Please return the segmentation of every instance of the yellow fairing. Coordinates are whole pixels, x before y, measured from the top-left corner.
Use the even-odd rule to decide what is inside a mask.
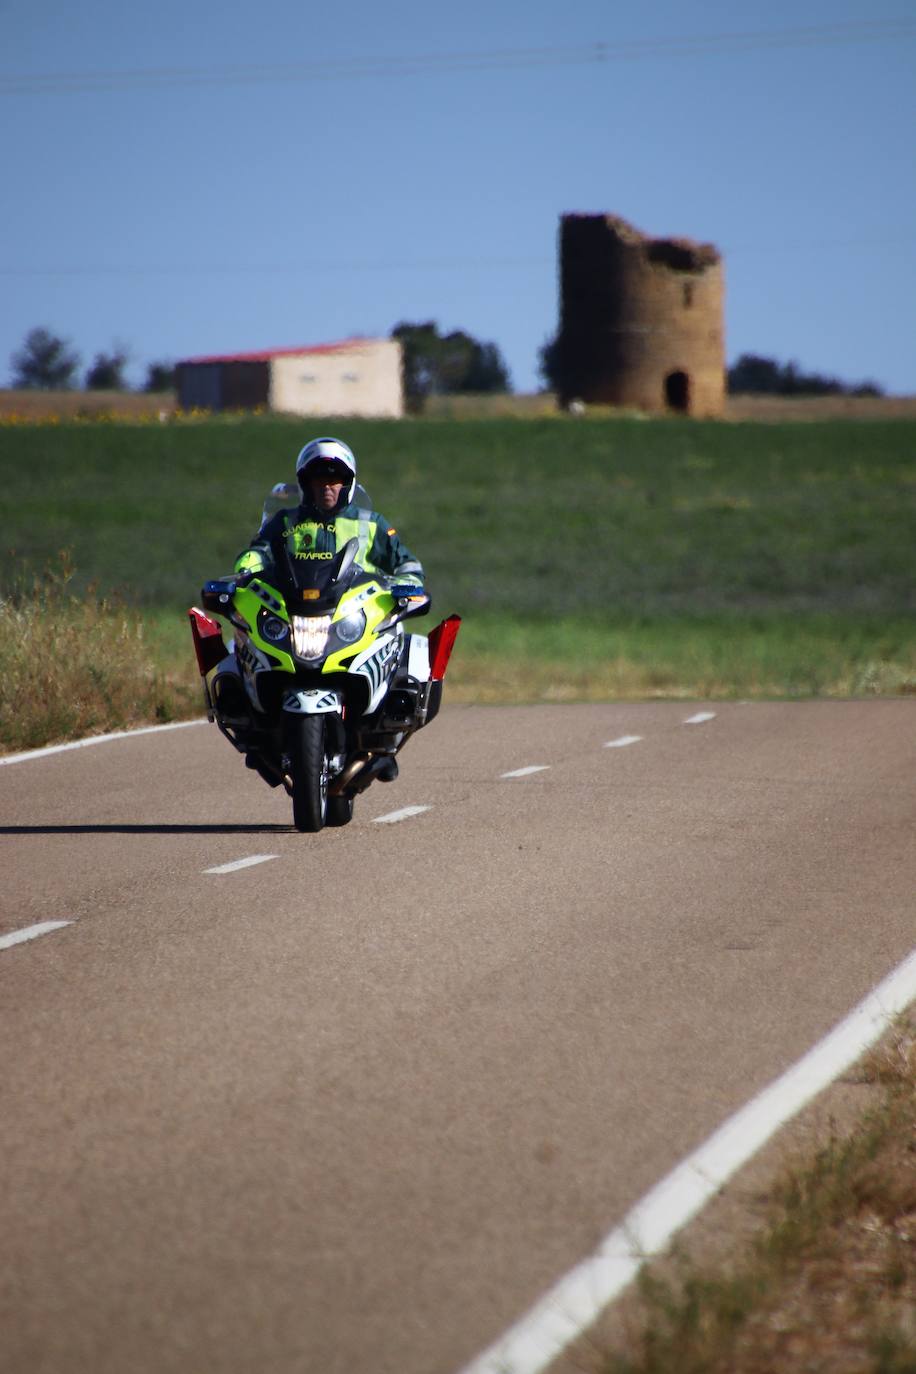
[[[395,608],[395,598],[373,581],[346,591],[334,612],[332,624],[357,611],[362,611],[367,619],[363,635],[355,642],[342,646],[329,654],[319,668],[323,675],[347,671],[344,663],[367,648],[375,641],[379,627]],[[237,589],[235,596],[235,609],[248,623],[250,638],[255,646],[275,661],[277,670],[295,673],[298,669],[292,655],[274,642],[262,637],[258,630],[259,611],[266,609],[288,624],[289,617],[281,596],[266,582],[258,579],[246,587]]]
[[[335,622],[358,610],[363,611],[366,617],[366,627],[360,639],[330,654],[324,662],[321,670],[323,674],[347,671],[343,661],[348,661],[368,647],[375,641],[379,625],[390,615],[395,606],[395,598],[375,583],[354,588],[345,593],[338,606],[333,618]]]
[[[249,635],[256,647],[276,661],[278,670],[294,673],[296,669],[291,655],[276,644],[262,637],[258,632],[258,612],[265,608],[282,620],[288,623],[288,617],[281,598],[268,583],[259,579],[245,587],[237,589],[234,598],[235,609],[242,616],[249,626]],[[264,599],[265,595],[274,597],[275,604],[271,605]],[[261,596],[255,589],[261,589]]]

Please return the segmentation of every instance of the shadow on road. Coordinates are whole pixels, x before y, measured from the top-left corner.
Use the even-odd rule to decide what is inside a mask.
[[[128,834],[156,834],[169,835],[192,834],[247,834],[268,833],[277,834],[296,833],[293,826],[276,824],[225,824],[215,823],[193,824],[112,824],[36,825],[16,825],[0,826],[0,834],[11,835]]]

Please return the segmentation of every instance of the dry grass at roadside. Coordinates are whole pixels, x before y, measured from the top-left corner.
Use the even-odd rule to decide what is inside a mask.
[[[0,635],[4,644],[4,670],[0,677],[0,741],[5,749],[24,749],[125,727],[186,717],[201,710],[195,672],[172,676],[154,665],[142,617],[110,600],[72,594],[69,587],[73,572],[65,556],[52,570],[19,585],[0,602]]]
[[[640,1278],[639,1315],[619,1348],[582,1367],[600,1374],[842,1374],[912,1374],[916,1369],[916,1030],[911,1022],[901,1022],[880,1048],[862,1061],[861,1080],[882,1087],[881,1101],[847,1137],[830,1139],[811,1161],[788,1172],[772,1191],[767,1220],[746,1253],[716,1271],[697,1269],[683,1252],[675,1258],[673,1279],[649,1267]]]
[[[667,700],[796,700],[817,696],[836,699],[889,696],[909,696],[916,693],[916,666],[909,662],[869,662],[861,666],[844,665],[833,674],[815,662],[810,669],[811,681],[796,682],[784,671],[761,675],[756,665],[734,658],[731,673],[720,670],[717,664],[701,662],[689,668],[661,657],[656,664],[647,664],[634,655],[622,654],[602,664],[583,665],[531,658],[508,659],[494,652],[457,655],[447,683],[447,700],[465,704],[564,703]]]
[[[129,424],[144,419],[170,418],[178,410],[175,392],[143,393],[124,391],[53,391],[0,389],[0,422],[11,417],[22,422],[46,422],[101,418]],[[857,397],[853,396],[808,396],[792,397],[744,394],[726,396],[723,420],[777,423],[830,419],[911,419],[916,417],[916,396]],[[480,394],[430,396],[424,406],[424,419],[463,420],[502,418],[526,420],[560,417],[575,425],[581,417],[562,414],[552,392]],[[634,409],[594,405],[585,410],[589,418],[616,421],[626,417],[651,418]]]
[[[173,392],[149,393],[106,391],[80,391],[0,390],[0,423],[48,423],[78,420],[94,421],[105,420],[126,423],[167,418],[176,410]]]
[[[707,618],[671,617],[642,622],[605,622],[572,616],[549,621],[470,616],[463,627],[447,681],[448,700],[485,703],[656,700],[796,699],[906,695],[916,693],[916,646],[905,623],[836,617],[729,617]]]
[[[565,703],[599,701],[779,699],[898,695],[916,693],[916,658],[903,630],[886,621],[876,628],[821,622],[793,625],[778,620],[749,626],[680,621],[600,627],[570,620],[538,625],[504,618],[470,617],[465,623],[447,676],[446,701],[455,704]],[[0,630],[7,646],[5,672],[0,677],[0,751],[37,747],[114,729],[198,715],[202,708],[200,686],[185,614],[177,610],[139,611],[92,592],[77,596],[68,563],[18,586],[0,604]],[[428,633],[431,625],[416,623],[419,633]]]

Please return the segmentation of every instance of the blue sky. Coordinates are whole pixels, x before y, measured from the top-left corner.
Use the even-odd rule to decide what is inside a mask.
[[[911,0],[801,0],[744,5],[713,0],[647,0],[639,6],[583,1],[468,0],[449,6],[398,0],[317,5],[309,1],[161,0],[154,6],[0,0],[3,216],[0,220],[0,385],[9,385],[9,359],[32,326],[46,326],[71,341],[87,366],[98,351],[127,346],[132,383],[142,383],[149,361],[386,334],[400,320],[431,320],[499,344],[518,390],[536,389],[537,349],[557,326],[556,238],[559,215],[568,210],[616,212],[651,234],[688,236],[718,244],[725,257],[727,357],[751,350],[854,381],[872,377],[895,394],[916,394],[916,136],[916,9]]]

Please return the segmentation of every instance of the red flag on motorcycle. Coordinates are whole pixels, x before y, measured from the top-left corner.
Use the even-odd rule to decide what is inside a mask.
[[[461,623],[461,616],[451,615],[437,626],[429,635],[430,674],[431,680],[436,681],[444,678],[447,666]]]
[[[193,641],[200,674],[203,677],[227,655],[228,651],[223,641],[220,624],[196,607],[192,607],[188,611]]]

